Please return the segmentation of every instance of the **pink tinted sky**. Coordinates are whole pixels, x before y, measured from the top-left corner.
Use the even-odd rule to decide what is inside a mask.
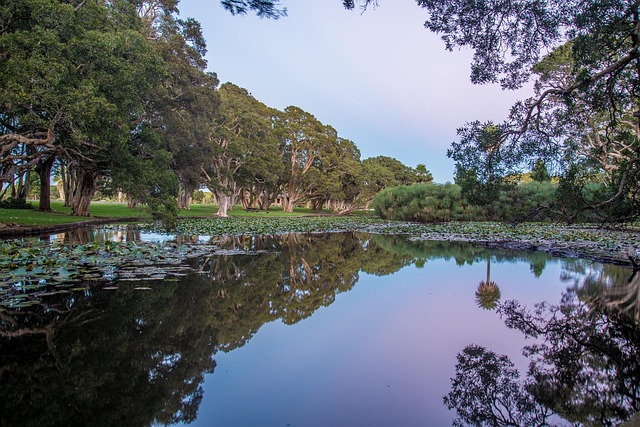
[[[341,1],[284,0],[289,15],[279,20],[260,19],[251,15],[235,17],[224,11],[217,0],[182,0],[179,4],[181,16],[194,18],[202,24],[208,47],[209,70],[216,72],[222,83],[229,81],[245,88],[263,103],[281,110],[290,105],[302,108],[336,129],[339,135],[355,142],[364,158],[382,155],[394,157],[412,167],[422,162],[433,174],[436,182],[453,181],[453,162],[446,157],[446,150],[456,138],[456,129],[468,121],[503,120],[515,100],[527,97],[528,91],[504,92],[496,85],[474,86],[469,81],[471,51],[447,52],[439,37],[423,28],[426,14],[411,0],[381,0],[379,7],[364,12],[343,10]]]

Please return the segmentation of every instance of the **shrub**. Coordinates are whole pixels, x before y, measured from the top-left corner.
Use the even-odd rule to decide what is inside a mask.
[[[11,198],[4,200],[0,201],[0,208],[7,209],[34,209],[34,206],[22,199],[16,199]]]
[[[444,184],[422,183],[406,186],[402,186],[387,188],[378,193],[372,202],[372,206],[379,217],[386,219],[393,219],[424,222],[437,222],[461,220],[477,220],[483,216],[482,210],[475,206],[468,204],[461,194],[461,188],[457,185],[448,183]]]
[[[493,202],[488,210],[493,214],[489,219],[505,221],[542,221],[550,219],[554,216],[553,211],[555,209],[557,186],[548,181],[544,182],[535,182],[522,183],[499,193],[499,198]]]

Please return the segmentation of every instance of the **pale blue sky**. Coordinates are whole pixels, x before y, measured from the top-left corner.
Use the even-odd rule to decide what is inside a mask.
[[[365,158],[380,155],[392,156],[412,167],[422,162],[432,172],[436,183],[453,180],[453,162],[446,157],[446,150],[456,138],[456,129],[468,121],[503,120],[516,99],[526,97],[527,92],[503,92],[498,85],[473,86],[469,81],[471,51],[447,52],[439,37],[424,29],[425,13],[411,0],[381,0],[379,7],[365,12],[344,10],[340,0],[284,0],[289,16],[278,20],[259,19],[251,15],[234,17],[224,11],[217,0],[181,0],[179,7],[182,17],[191,17],[201,22],[208,47],[208,70],[216,72],[222,83],[229,81],[245,88],[263,103],[281,110],[292,104],[309,112],[321,121],[334,127],[340,136],[354,141]]]

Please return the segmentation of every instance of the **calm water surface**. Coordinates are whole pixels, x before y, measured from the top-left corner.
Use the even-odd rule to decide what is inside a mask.
[[[637,276],[627,269],[580,260],[552,258],[544,254],[497,251],[465,244],[441,242],[411,242],[400,236],[339,233],[331,234],[228,238],[211,242],[224,248],[250,250],[253,254],[211,255],[189,260],[190,270],[178,279],[94,283],[89,290],[38,297],[38,303],[25,309],[5,305],[0,312],[0,425],[125,425],[184,424],[208,426],[448,426],[457,418],[462,425],[511,421],[518,425],[615,425],[640,409],[640,333],[638,329],[640,290]],[[121,238],[161,240],[166,237],[135,234],[117,236],[100,231],[90,236],[58,235],[51,239]],[[205,237],[180,238],[184,241],[209,242]]]

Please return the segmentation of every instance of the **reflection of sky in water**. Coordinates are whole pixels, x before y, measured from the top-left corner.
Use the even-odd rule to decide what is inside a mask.
[[[442,398],[449,390],[458,352],[471,343],[478,344],[510,357],[523,374],[528,364],[520,352],[525,343],[521,334],[506,328],[496,313],[478,308],[474,299],[478,283],[486,277],[486,264],[482,262],[457,268],[453,261],[436,260],[427,262],[424,268],[408,267],[390,276],[378,277],[361,273],[359,282],[351,291],[337,296],[335,303],[319,310],[311,317],[289,326],[277,321],[264,325],[246,345],[227,354],[216,354],[217,367],[214,374],[208,376],[204,384],[205,394],[194,426],[367,426],[400,426],[451,425],[452,413],[442,404]],[[560,261],[548,261],[541,278],[536,279],[525,262],[499,264],[492,261],[491,277],[501,288],[502,299],[517,299],[529,307],[544,300],[557,303],[567,285],[560,282]]]
[[[93,241],[101,241],[124,242],[130,241],[139,242],[139,241],[153,243],[167,242],[176,240],[176,234],[158,233],[134,230],[128,230],[125,226],[110,228],[99,228],[86,230],[86,237],[74,243],[84,243],[88,240]],[[48,237],[50,241],[58,241],[63,242],[78,233],[77,230],[69,232],[63,232],[52,234]],[[188,236],[191,243],[207,243],[211,240],[211,236]]]

